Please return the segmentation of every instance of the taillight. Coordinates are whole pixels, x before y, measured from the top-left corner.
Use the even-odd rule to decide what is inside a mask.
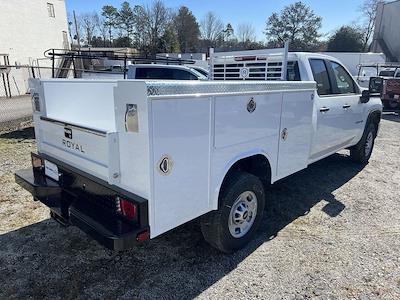
[[[240,57],[235,57],[234,60],[237,61],[252,61],[257,59],[257,57],[255,56],[238,56]]]
[[[119,213],[125,217],[130,220],[135,220],[137,217],[137,205],[123,198],[119,197],[116,198],[117,205],[117,209],[118,213]]]
[[[150,232],[147,230],[138,234],[136,239],[137,239],[138,242],[143,242],[150,239]]]

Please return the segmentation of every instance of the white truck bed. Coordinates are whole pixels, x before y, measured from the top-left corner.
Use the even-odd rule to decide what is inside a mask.
[[[313,96],[316,82],[172,82],[123,80],[119,81],[57,80],[32,81],[33,93],[38,94],[41,110],[34,113],[35,127],[39,153],[56,159],[148,200],[151,238],[217,208],[219,188],[227,171],[238,159],[252,155],[264,155],[270,163],[272,182],[307,167],[309,160],[312,134]],[[137,105],[138,132],[127,132],[125,116],[127,105]],[[159,169],[163,158],[167,158],[171,168],[166,175]],[[251,100],[257,104],[254,112],[248,111],[248,104]],[[72,139],[66,137],[65,129],[72,130]],[[290,134],[285,137],[280,137],[283,130]]]

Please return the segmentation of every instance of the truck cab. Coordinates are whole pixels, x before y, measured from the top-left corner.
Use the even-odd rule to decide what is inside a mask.
[[[314,162],[335,152],[342,147],[347,147],[357,142],[361,137],[365,123],[370,112],[381,109],[381,102],[379,98],[371,98],[368,104],[362,103],[360,99],[365,88],[361,88],[347,69],[338,59],[327,55],[314,53],[296,52],[288,53],[286,75],[282,74],[284,59],[282,53],[270,53],[257,51],[249,51],[231,52],[226,56],[219,54],[213,62],[212,71],[212,79],[230,81],[234,80],[253,81],[257,80],[278,81],[284,77],[288,81],[316,81],[317,87],[314,96],[314,102],[313,119],[315,123],[316,129],[312,139],[310,162]]]

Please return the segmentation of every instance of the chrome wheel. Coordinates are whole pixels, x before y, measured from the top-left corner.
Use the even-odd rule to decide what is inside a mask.
[[[365,155],[367,158],[370,154],[372,150],[374,138],[374,135],[372,131],[370,131],[367,136],[365,144]]]
[[[231,208],[228,222],[229,230],[231,234],[234,238],[240,238],[247,234],[251,228],[256,218],[257,212],[257,198],[254,192],[246,191],[239,195],[235,202]]]

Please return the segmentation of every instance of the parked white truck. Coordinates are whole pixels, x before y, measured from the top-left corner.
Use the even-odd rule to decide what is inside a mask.
[[[34,199],[48,206],[54,219],[65,225],[75,225],[108,248],[119,250],[127,249],[142,241],[153,238],[198,217],[204,237],[210,244],[224,252],[232,252],[246,245],[254,235],[262,217],[269,185],[308,166],[342,149],[350,149],[350,154],[354,161],[363,164],[367,163],[371,155],[381,116],[382,105],[379,98],[370,98],[367,91],[362,91],[349,73],[336,59],[322,55],[307,53],[294,53],[289,55],[289,63],[292,67],[292,81],[154,81],[132,80],[35,80],[31,82],[32,88],[35,130],[38,153],[32,153],[32,168],[16,172],[16,182],[33,194]]]

